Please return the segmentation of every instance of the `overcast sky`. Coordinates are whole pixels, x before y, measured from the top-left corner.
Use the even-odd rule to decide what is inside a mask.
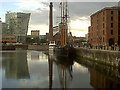
[[[20,12],[31,13],[30,21],[29,25],[28,34],[31,34],[31,30],[40,30],[40,34],[43,35],[47,33],[45,32],[49,32],[49,2],[47,2],[43,0],[18,0],[6,1],[7,0],[0,2],[0,5],[2,10],[0,12],[0,16],[2,19],[2,21],[5,21],[5,15],[6,11],[16,12]],[[106,7],[109,7],[114,6],[119,4],[117,2],[120,0],[112,0],[116,2],[107,2],[108,1],[111,1],[109,0],[105,0],[107,1],[106,2],[92,2],[88,2],[85,0],[86,2],[68,2],[68,8],[70,17],[69,20],[69,26],[70,30],[74,36],[85,36],[85,35],[88,31],[88,26],[90,26],[90,15],[91,15],[97,11]],[[53,2],[53,6],[54,10],[53,14],[54,20],[54,26],[58,25],[60,18],[56,18],[60,16],[60,13],[59,2]],[[80,0],[76,0],[78,1]],[[93,0],[95,1],[97,0]]]

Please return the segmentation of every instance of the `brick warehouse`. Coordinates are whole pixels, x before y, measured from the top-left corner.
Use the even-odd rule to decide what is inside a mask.
[[[107,7],[91,15],[91,26],[88,27],[88,43],[94,46],[101,46],[99,45],[107,46],[109,45],[110,47],[113,43],[114,44],[120,45],[120,7]]]

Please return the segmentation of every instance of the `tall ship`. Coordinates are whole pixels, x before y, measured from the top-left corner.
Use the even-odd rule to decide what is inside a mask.
[[[74,53],[74,47],[73,49],[71,41],[68,35],[68,5],[67,0],[66,1],[65,3],[64,0],[62,1],[64,2],[60,2],[60,4],[61,8],[60,6],[61,12],[60,10],[61,14],[60,19],[61,19],[60,26],[61,26],[59,32],[59,43],[54,44],[50,42],[54,42],[56,39],[56,38],[53,34],[53,23],[52,14],[53,16],[52,11],[53,11],[52,8],[53,6],[51,1],[50,4],[50,9],[49,24],[49,48],[50,50],[52,45],[54,47],[54,51],[56,55],[56,56],[60,57],[58,56],[62,57],[60,56],[65,57],[73,56],[74,55],[73,51]]]
[[[73,53],[74,51],[74,47],[73,49],[72,44],[68,36],[68,15],[69,17],[68,12],[68,5],[67,0],[66,1],[65,3],[64,0],[62,0],[64,1],[60,3],[61,9],[61,31],[60,29],[61,33],[60,31],[61,35],[60,39],[61,41],[60,46],[59,44],[56,48],[55,46],[55,53],[59,58],[59,56],[62,57],[60,56],[65,57],[69,57],[75,54]]]

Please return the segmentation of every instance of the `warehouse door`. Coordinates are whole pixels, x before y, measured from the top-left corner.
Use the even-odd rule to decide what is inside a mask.
[[[114,38],[110,38],[112,39],[109,39],[109,45],[110,47],[113,43],[114,46]]]

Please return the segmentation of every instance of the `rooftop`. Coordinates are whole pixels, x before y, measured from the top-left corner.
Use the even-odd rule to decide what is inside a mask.
[[[102,9],[91,15],[91,16],[95,16],[94,15],[101,12],[105,10],[113,10],[120,9],[120,6],[115,6],[111,7],[106,7]]]
[[[31,30],[31,32],[34,32],[39,31],[41,30]]]
[[[7,14],[29,14],[31,13],[19,12],[15,12],[7,11]]]

